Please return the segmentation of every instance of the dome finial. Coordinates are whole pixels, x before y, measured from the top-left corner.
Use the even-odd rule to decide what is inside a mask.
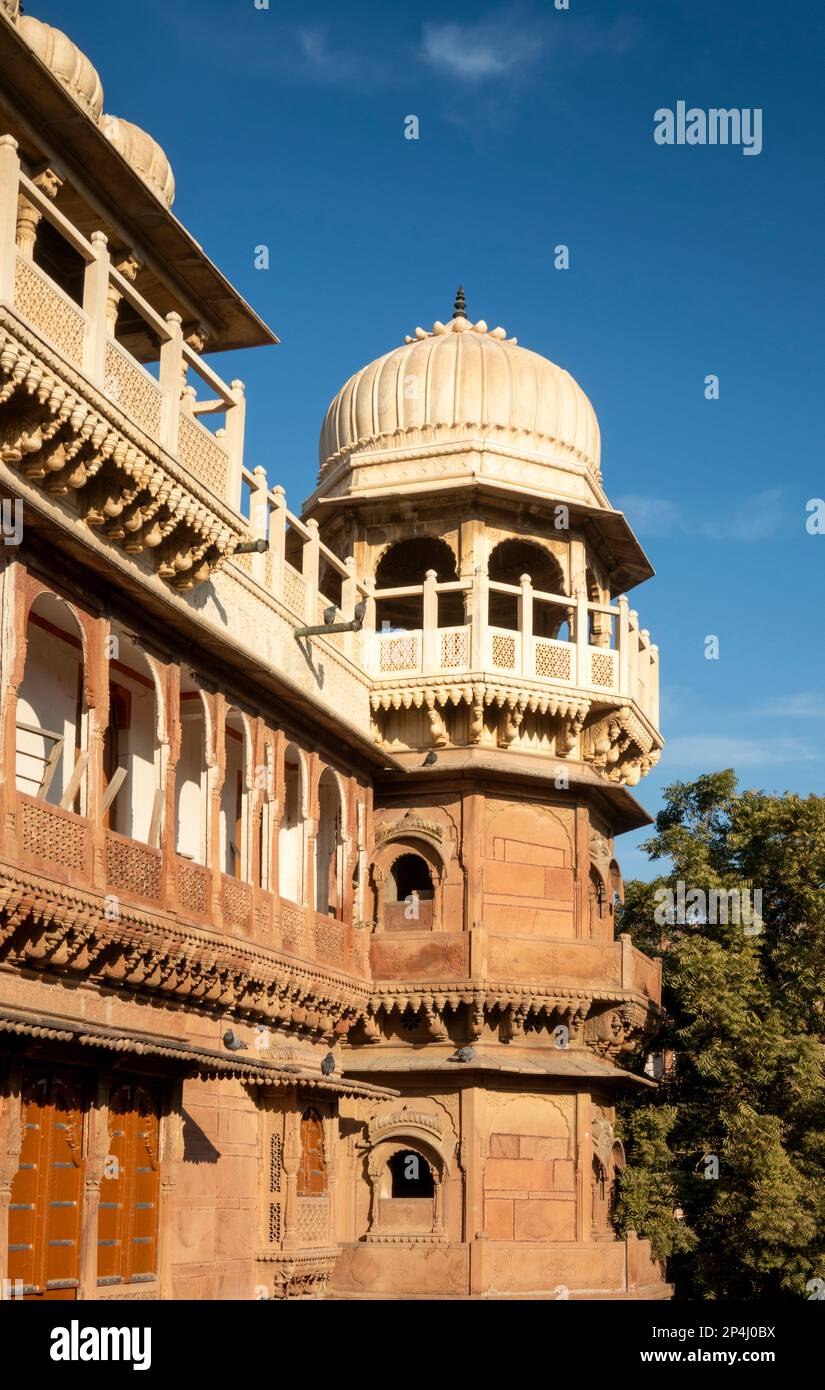
[[[463,317],[467,318],[466,306],[463,285],[459,285],[456,295],[454,309],[453,318]]]

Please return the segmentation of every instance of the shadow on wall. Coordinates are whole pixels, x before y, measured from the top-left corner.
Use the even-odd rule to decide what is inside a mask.
[[[184,1148],[183,1157],[184,1161],[200,1163],[216,1163],[220,1156],[220,1152],[212,1143],[205,1133],[188,1112],[183,1110],[183,1134]]]

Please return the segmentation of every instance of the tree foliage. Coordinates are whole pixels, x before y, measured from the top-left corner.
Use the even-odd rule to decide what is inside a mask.
[[[628,1157],[615,1211],[616,1227],[648,1236],[658,1257],[669,1256],[669,1272],[683,1298],[748,1299],[804,1296],[807,1279],[825,1277],[825,1012],[825,798],[738,791],[734,772],[724,771],[671,786],[646,851],[653,860],[668,862],[668,871],[651,883],[629,882],[619,924],[639,948],[662,959],[666,1021],[655,1047],[663,1051],[666,1070],[656,1095],[641,1106],[625,1105],[621,1119]],[[761,917],[747,931],[742,922],[715,920],[724,913],[700,913],[696,921],[666,920],[661,890],[676,892],[680,879],[687,890],[761,890]]]

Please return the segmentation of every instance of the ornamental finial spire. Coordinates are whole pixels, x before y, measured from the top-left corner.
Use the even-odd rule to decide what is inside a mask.
[[[465,298],[463,286],[459,285],[456,295],[454,309],[453,318],[463,317],[467,318]]]

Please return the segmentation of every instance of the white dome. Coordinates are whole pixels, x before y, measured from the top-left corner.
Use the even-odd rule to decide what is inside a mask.
[[[448,324],[436,323],[430,333],[419,328],[405,343],[360,370],[346,382],[329,407],[319,440],[321,479],[345,459],[400,449],[433,455],[443,446],[482,438],[487,447],[499,446],[542,462],[583,465],[598,479],[601,437],[596,416],[588,397],[568,373],[537,353],[521,347],[500,328],[489,331],[484,321],[473,324],[460,312]]]
[[[18,17],[17,27],[26,42],[36,55],[68,91],[74,99],[95,121],[99,120],[103,105],[103,89],[98,73],[89,60],[63,32],[33,17],[23,14]]]
[[[136,125],[123,119],[106,114],[101,117],[100,125],[105,135],[152,191],[167,208],[171,207],[175,193],[175,181],[169,160],[160,145],[146,132]]]

